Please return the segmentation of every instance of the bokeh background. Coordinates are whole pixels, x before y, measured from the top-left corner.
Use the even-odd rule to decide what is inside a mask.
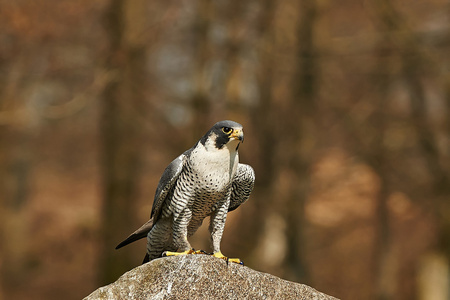
[[[450,5],[449,0],[312,0],[292,1],[258,0],[134,1],[116,0],[0,0],[0,299],[79,299],[141,263],[146,248],[144,240],[117,251],[113,247],[149,218],[155,188],[166,165],[200,138],[217,121],[229,118],[245,125],[245,142],[240,148],[241,161],[255,167],[257,182],[249,202],[229,215],[222,244],[223,254],[243,259],[249,267],[308,285],[342,299],[449,299],[450,219]],[[209,250],[207,229],[202,227],[192,240],[193,247]]]

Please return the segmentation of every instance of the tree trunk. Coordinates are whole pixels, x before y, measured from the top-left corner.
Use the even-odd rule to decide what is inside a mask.
[[[2,223],[0,230],[0,275],[0,300],[2,296],[2,289],[13,286],[21,286],[26,269],[29,248],[28,241],[26,237],[29,231],[25,208],[29,199],[29,188],[30,172],[33,165],[33,132],[39,124],[32,124],[31,120],[38,120],[39,116],[34,115],[37,111],[31,110],[27,111],[28,114],[17,114],[16,111],[24,111],[26,106],[25,100],[18,98],[19,90],[25,88],[21,81],[22,77],[28,71],[25,59],[21,55],[16,58],[16,62],[10,71],[1,76],[0,109],[2,116],[0,139],[0,219]]]
[[[145,69],[145,61],[146,51],[145,44],[139,40],[145,30],[145,22],[146,2],[141,0],[126,1],[120,0],[112,0],[105,15],[105,24],[109,46],[104,68],[113,74],[113,78],[103,90],[102,97],[100,134],[102,139],[101,158],[101,166],[103,182],[102,191],[103,200],[101,241],[102,247],[100,258],[100,284],[110,283],[136,263],[128,251],[115,252],[114,247],[132,231],[129,224],[134,224],[135,210],[134,204],[137,197],[137,187],[139,179],[139,167],[142,155],[142,129],[138,121],[138,114],[145,114],[145,97],[137,91],[144,91],[146,74]]]
[[[294,89],[289,109],[294,113],[285,126],[285,132],[288,136],[284,149],[287,155],[287,159],[285,167],[288,171],[290,176],[290,190],[287,200],[286,209],[288,252],[286,256],[285,266],[289,269],[293,280],[305,283],[309,282],[309,273],[306,261],[306,246],[305,229],[306,225],[305,214],[305,205],[309,192],[310,172],[314,159],[314,154],[317,144],[317,133],[318,123],[317,102],[318,59],[315,47],[315,27],[318,14],[318,8],[315,0],[310,0],[301,2],[300,9],[300,20],[298,24],[298,46],[297,62],[293,85]]]
[[[193,40],[195,47],[193,82],[194,90],[190,100],[193,113],[194,114],[193,119],[192,136],[187,140],[189,141],[186,147],[192,147],[191,142],[204,134],[205,128],[209,128],[213,121],[210,116],[212,108],[212,105],[210,97],[210,92],[208,88],[211,78],[209,78],[208,68],[211,58],[211,44],[209,39],[211,27],[211,22],[213,11],[213,2],[210,0],[201,0],[197,2],[196,17],[193,26],[193,31],[194,35]]]

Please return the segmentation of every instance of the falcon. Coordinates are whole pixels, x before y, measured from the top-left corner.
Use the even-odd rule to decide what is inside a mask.
[[[220,246],[225,223],[228,212],[233,211],[248,199],[254,186],[255,174],[251,166],[239,163],[238,147],[244,139],[242,124],[233,121],[225,120],[217,123],[191,148],[183,153],[170,163],[163,173],[156,190],[151,213],[149,220],[116,247],[117,249],[142,238],[147,237],[147,251],[143,263],[162,256],[196,254],[207,252],[194,250],[188,240],[199,228],[206,217],[210,218],[209,230],[213,252],[213,256],[237,263],[243,264],[239,258],[228,258],[221,253]]]

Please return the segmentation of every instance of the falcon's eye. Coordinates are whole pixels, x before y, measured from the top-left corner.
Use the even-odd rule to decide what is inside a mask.
[[[222,127],[222,131],[226,134],[230,134],[233,130],[232,128],[226,127]]]

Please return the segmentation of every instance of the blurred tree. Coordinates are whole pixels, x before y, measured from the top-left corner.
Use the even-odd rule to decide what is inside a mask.
[[[447,270],[446,274],[441,274],[447,278],[441,282],[441,286],[438,281],[434,283],[434,289],[439,290],[450,298],[450,292],[448,287],[450,262],[450,205],[449,201],[450,189],[450,166],[439,147],[437,137],[439,134],[430,114],[431,99],[426,92],[425,75],[431,76],[432,72],[439,68],[440,62],[436,63],[428,58],[429,54],[421,49],[421,42],[417,33],[405,30],[406,33],[397,41],[401,60],[401,71],[400,75],[404,81],[409,100],[411,111],[411,124],[415,132],[418,148],[430,176],[429,191],[427,191],[432,200],[431,203],[422,200],[421,204],[426,208],[431,207],[437,226],[437,243],[433,251],[435,256],[440,257],[446,257],[443,261]],[[449,110],[443,109],[444,120],[450,120],[450,115]],[[448,140],[450,137],[450,128],[448,127],[442,131]],[[403,29],[405,25],[399,24],[397,30]],[[398,17],[398,12],[394,11],[393,14]],[[447,88],[444,81],[443,91]]]
[[[192,41],[194,45],[194,54],[193,58],[194,68],[192,76],[193,82],[193,91],[189,100],[192,108],[194,123],[193,121],[192,135],[189,139],[189,144],[185,147],[191,147],[192,140],[196,139],[204,134],[204,130],[210,126],[213,121],[211,117],[211,113],[213,102],[210,97],[211,79],[211,75],[212,47],[210,39],[211,35],[211,30],[214,7],[213,1],[209,0],[199,0],[195,6],[195,15],[192,27]]]
[[[418,150],[421,154],[430,177],[430,184],[427,191],[423,190],[419,193],[426,193],[432,199],[431,203],[420,199],[420,204],[425,210],[429,210],[430,206],[438,226],[438,240],[436,252],[438,256],[446,256],[447,269],[450,261],[450,207],[448,200],[450,193],[450,179],[448,165],[440,152],[438,144],[436,140],[437,132],[430,118],[430,110],[431,100],[426,94],[425,74],[431,75],[437,69],[435,62],[429,59],[429,53],[425,51],[419,34],[413,30],[391,0],[379,1],[375,8],[381,27],[386,33],[386,39],[391,49],[396,50],[400,63],[399,77],[403,82],[409,99],[410,109],[410,124],[414,131]],[[386,283],[390,282],[391,289],[379,285],[378,291],[379,299],[394,299],[393,295],[385,294],[396,285],[392,280],[381,279]],[[448,291],[448,284],[441,286],[436,281],[433,288],[438,291]],[[414,199],[417,191],[411,187],[408,192]],[[380,274],[380,278],[387,278],[386,274]],[[447,279],[442,282],[448,282],[449,275],[447,271]],[[445,135],[450,136],[448,129]],[[424,189],[425,185],[417,184]],[[449,119],[448,113],[444,119]]]
[[[10,85],[8,89],[3,89],[6,93],[2,95],[0,105],[2,113],[3,121],[10,119],[11,122],[1,124],[0,139],[0,217],[2,221],[2,227],[0,230],[0,238],[3,242],[0,245],[0,283],[2,287],[8,287],[12,285],[20,285],[26,270],[28,259],[27,255],[29,246],[25,237],[28,233],[28,223],[24,209],[29,199],[29,188],[30,172],[33,161],[32,146],[33,134],[31,125],[24,116],[20,116],[15,112],[21,109],[20,104],[16,103],[12,100],[12,95],[7,92],[18,92],[12,91]],[[17,81],[11,85],[17,88]]]
[[[19,30],[15,32],[7,18],[3,18],[0,25],[5,29],[3,38],[10,40],[4,47],[0,47],[0,57],[15,57],[10,59],[0,59],[0,205],[0,217],[2,224],[0,231],[0,299],[2,298],[2,288],[6,290],[12,286],[21,286],[29,261],[29,249],[28,240],[24,238],[28,233],[29,225],[25,209],[30,199],[30,173],[32,169],[34,158],[33,148],[34,134],[40,122],[40,117],[37,112],[31,108],[31,101],[23,97],[22,91],[28,87],[27,77],[29,72],[29,63],[35,59],[34,52],[22,49],[27,44],[18,37],[26,32]]]
[[[275,14],[277,10],[277,2],[273,0],[260,1],[260,9],[255,23],[257,40],[257,62],[256,75],[258,95],[258,105],[254,106],[249,116],[252,124],[255,144],[257,145],[254,151],[257,157],[255,168],[257,177],[251,199],[258,202],[254,207],[251,219],[253,220],[250,224],[241,226],[247,229],[244,247],[247,249],[246,253],[254,253],[262,237],[266,232],[264,229],[268,216],[271,211],[271,203],[273,200],[273,189],[276,178],[279,171],[277,161],[275,140],[277,139],[277,108],[273,94],[275,70],[276,70],[274,20]],[[257,263],[256,259],[252,263]]]
[[[258,175],[258,179],[255,183],[257,187],[254,193],[259,193],[261,196],[266,195],[266,197],[262,197],[260,206],[262,215],[267,213],[267,202],[271,198],[268,194],[275,180],[276,174],[275,140],[277,135],[276,116],[276,105],[273,96],[274,74],[276,67],[274,43],[275,43],[274,28],[274,20],[277,2],[272,0],[260,1],[261,5],[260,12],[256,22],[256,26],[258,57],[258,67],[256,71],[257,85],[259,100],[258,104],[251,110],[251,116],[254,129],[255,140],[258,144],[259,156],[259,161],[262,162]],[[258,220],[255,223],[263,224],[264,220]]]
[[[366,131],[359,131],[359,140],[366,140],[366,144],[359,146],[361,156],[374,171],[379,180],[377,195],[375,201],[375,214],[374,223],[375,233],[373,251],[372,274],[374,291],[373,295],[374,299],[385,300],[395,298],[396,276],[393,248],[391,235],[390,216],[388,205],[388,199],[392,192],[389,175],[393,173],[386,147],[387,134],[389,130],[389,105],[388,101],[391,89],[391,84],[395,81],[391,73],[392,60],[395,56],[392,45],[392,34],[394,34],[393,22],[390,18],[392,14],[392,6],[389,0],[375,3],[375,14],[378,18],[381,27],[379,32],[378,43],[374,48],[374,62],[372,76],[369,76],[369,82],[373,85],[371,88],[372,92],[373,111],[369,118],[367,125],[376,129],[371,136],[366,136]]]
[[[292,280],[300,282],[309,282],[309,272],[305,254],[307,243],[305,237],[305,204],[309,194],[309,187],[311,168],[315,160],[315,154],[317,150],[318,126],[320,119],[318,108],[317,86],[319,69],[319,59],[315,43],[316,27],[319,11],[315,0],[302,1],[299,7],[299,20],[297,26],[297,53],[292,85],[293,91],[288,108],[292,116],[283,120],[285,136],[283,151],[285,155],[284,166],[289,177],[289,190],[286,201],[284,213],[287,223],[287,231],[288,251],[284,265],[293,275]]]
[[[105,284],[113,281],[132,266],[131,252],[126,251],[114,252],[115,246],[131,232],[127,224],[132,224],[136,214],[135,205],[140,174],[139,167],[142,162],[143,129],[140,125],[137,113],[142,113],[146,110],[143,92],[146,79],[146,49],[147,45],[142,35],[146,28],[146,8],[148,3],[144,0],[134,1],[112,0],[105,14],[105,27],[109,43],[104,64],[104,68],[113,75],[112,79],[104,89],[102,96],[101,137],[102,135],[101,162],[103,181],[103,196],[100,267],[100,283]]]

